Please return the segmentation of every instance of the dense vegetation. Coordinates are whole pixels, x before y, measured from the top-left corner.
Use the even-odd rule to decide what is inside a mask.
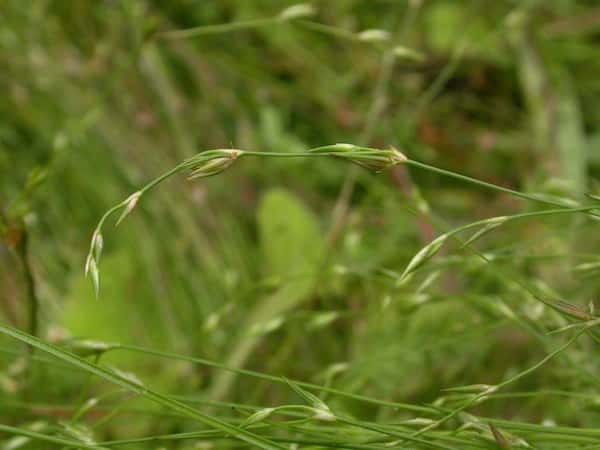
[[[596,0],[324,0],[306,4],[269,0],[77,0],[4,0],[0,10],[0,449],[102,448],[429,449],[600,449],[600,351],[594,302],[600,290],[599,274],[600,158],[600,8]],[[116,208],[98,229],[98,220],[116,204]]]

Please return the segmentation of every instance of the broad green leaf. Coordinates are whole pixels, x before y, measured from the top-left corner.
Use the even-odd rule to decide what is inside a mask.
[[[106,255],[101,262],[102,275],[105,277],[99,300],[95,298],[89,282],[82,273],[74,279],[69,293],[64,301],[62,324],[74,337],[106,342],[144,343],[152,346],[158,345],[166,339],[164,326],[159,313],[153,309],[153,303],[146,297],[131,296],[132,286],[139,286],[141,279],[135,274],[133,262],[127,251],[120,251]],[[107,356],[110,361],[129,368],[137,365],[141,360],[110,351]],[[144,321],[132,320],[132,317],[138,317],[143,313]]]
[[[294,276],[315,270],[315,264],[319,262],[323,239],[322,234],[317,220],[313,213],[304,206],[301,201],[291,194],[281,189],[276,189],[267,193],[261,203],[258,214],[258,221],[261,245],[265,259],[265,265],[268,275]],[[299,283],[305,286],[311,281]]]
[[[283,316],[306,299],[312,288],[319,267],[324,246],[324,241],[316,216],[293,195],[282,189],[276,189],[267,193],[261,203],[258,213],[258,221],[260,241],[264,258],[265,276],[278,276],[283,281],[278,290],[264,298],[260,298],[249,313],[240,333],[235,342],[226,364],[237,369],[243,366],[262,337],[251,332],[268,324],[275,319]],[[235,373],[222,373],[216,380],[210,396],[214,399],[222,398],[235,378]]]

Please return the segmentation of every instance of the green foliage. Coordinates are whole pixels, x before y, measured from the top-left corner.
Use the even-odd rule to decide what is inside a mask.
[[[315,277],[315,270],[322,261],[324,254],[324,244],[323,233],[316,216],[292,194],[282,189],[275,189],[266,193],[259,206],[257,219],[261,246],[264,256],[264,270],[266,275],[277,277],[283,280],[298,278],[298,282],[293,282],[298,297],[302,297],[307,294]]]
[[[323,262],[324,250],[324,240],[318,222],[312,213],[294,196],[282,189],[267,192],[258,209],[258,223],[260,240],[263,256],[262,264],[265,276],[273,281],[276,285],[274,292],[257,298],[255,304],[245,315],[245,320],[238,325],[239,335],[226,359],[228,367],[239,368],[243,366],[262,337],[280,326],[290,311],[306,300],[315,284],[319,268]],[[212,391],[212,397],[220,399],[230,388],[235,376],[230,373],[221,375],[216,381]]]
[[[0,448],[132,448],[465,449],[522,448],[573,450],[598,446],[598,270],[597,204],[600,198],[599,9],[596,1],[358,0],[298,2],[265,0],[173,1],[139,0],[92,1],[4,0],[0,10]],[[84,271],[97,280],[98,298]]]

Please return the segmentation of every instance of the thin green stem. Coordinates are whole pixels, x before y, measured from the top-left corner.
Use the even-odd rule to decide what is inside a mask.
[[[535,195],[525,193],[515,190],[490,183],[464,175],[419,162],[411,159],[408,159],[405,164],[456,179],[493,190],[509,194],[520,198],[554,206],[569,207],[571,206],[569,205],[541,198]]]
[[[417,434],[401,433],[397,431],[370,423],[369,422],[359,421],[347,418],[337,417],[336,420],[342,423],[363,429],[383,434],[394,438],[408,441],[425,445],[430,447],[448,450],[458,450],[454,447],[450,447],[439,443],[432,442],[419,438]]]
[[[258,28],[267,25],[272,25],[286,22],[277,17],[268,17],[270,18],[265,18],[240,21],[222,24],[200,26],[186,29],[177,30],[162,32],[157,34],[157,38],[168,39],[184,39],[206,35],[210,35],[230,32]]]
[[[317,22],[306,20],[300,20],[295,23],[307,29],[332,36],[356,42],[360,40],[356,33],[349,31],[345,29]]]
[[[66,446],[70,448],[82,448],[96,450],[108,450],[108,448],[104,446],[93,444],[89,444],[78,440],[74,440],[53,436],[48,435],[34,431],[21,428],[13,427],[8,425],[0,424],[0,431],[6,433],[18,436],[22,436],[31,439]]]
[[[412,434],[413,437],[419,436],[433,429],[438,427],[454,417],[461,412],[476,404],[480,403],[488,398],[489,394],[494,393],[498,390],[520,379],[533,372],[545,364],[554,357],[563,351],[576,341],[587,329],[587,327],[585,327],[580,330],[570,339],[564,344],[553,351],[537,363],[527,369],[488,389],[476,395],[461,406],[453,410],[442,418]]]
[[[46,343],[37,338],[12,327],[0,324],[0,333],[6,335],[37,348],[77,367],[88,373],[96,375],[131,392],[139,395],[158,404],[178,412],[211,428],[223,431],[238,439],[266,450],[284,450],[284,447],[269,441],[261,437],[203,413],[181,402],[172,399],[167,396],[154,391],[117,373],[91,363],[86,360],[52,345]]]
[[[174,167],[170,170],[159,176],[143,187],[139,192],[145,193],[149,191],[164,181],[168,178],[185,169],[188,165],[188,159],[182,163]]]
[[[205,359],[176,354],[169,352],[165,352],[133,345],[123,344],[115,344],[110,350],[125,350],[138,352],[165,358],[174,359],[191,362],[218,369],[236,373],[282,384],[287,384],[291,380],[286,380],[285,378],[245,369],[232,368],[220,363]],[[333,388],[327,387],[305,382],[292,380],[292,382],[304,388],[312,389],[367,403],[415,412],[436,414],[440,412],[436,408],[413,405],[409,404],[377,399],[365,396],[349,393]]]

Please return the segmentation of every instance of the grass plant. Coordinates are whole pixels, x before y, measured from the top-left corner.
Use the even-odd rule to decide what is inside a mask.
[[[200,2],[140,0],[72,3],[6,0],[0,14],[0,248],[0,450],[85,449],[483,449],[578,450],[600,448],[597,296],[600,289],[597,227],[600,207],[598,8],[592,1],[411,1],[359,0],[302,3],[235,0]]]

